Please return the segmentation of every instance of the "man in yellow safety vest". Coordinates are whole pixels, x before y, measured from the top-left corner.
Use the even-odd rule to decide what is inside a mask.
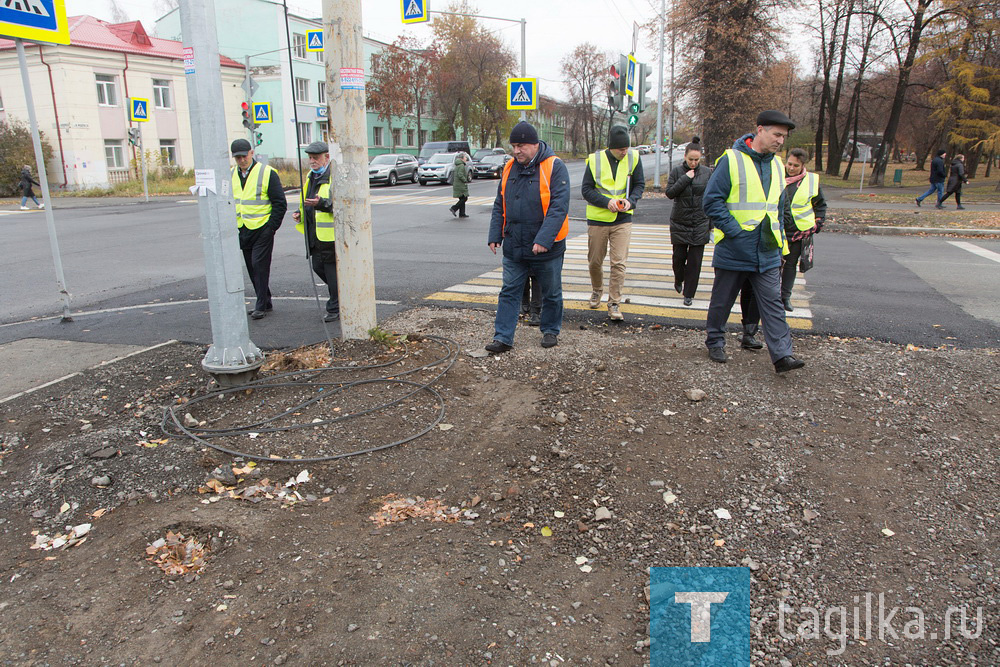
[[[254,159],[254,151],[246,139],[237,139],[231,143],[231,152],[236,163],[231,174],[231,183],[235,205],[240,246],[244,256],[246,267],[256,295],[256,302],[249,314],[252,319],[262,319],[273,309],[269,282],[270,268],[275,234],[282,222],[287,209],[287,203],[278,174],[273,168],[261,164]]]
[[[603,262],[610,249],[610,273],[608,295],[608,317],[615,322],[624,320],[620,308],[621,294],[624,283],[633,216],[636,205],[644,193],[645,179],[638,151],[630,149],[629,129],[622,125],[615,125],[610,129],[608,149],[596,152],[588,157],[581,188],[582,195],[587,202],[586,214],[588,227],[588,266],[593,290],[588,304],[591,309],[597,309],[600,305],[603,289]]]
[[[313,270],[327,285],[329,296],[326,306],[325,322],[334,322],[340,318],[340,311],[336,263],[336,252],[333,207],[330,192],[330,158],[328,146],[324,141],[314,141],[305,148],[310,170],[306,185],[300,195],[299,208],[293,214],[297,230],[306,235],[308,250]]]
[[[782,255],[789,251],[780,213],[785,182],[783,164],[776,154],[795,125],[786,115],[779,111],[769,110],[758,114],[755,132],[744,135],[720,157],[703,196],[703,208],[712,223],[715,246],[712,263],[715,275],[706,324],[707,334],[706,343],[711,361],[726,363],[727,357],[724,350],[727,319],[745,280],[751,283],[763,323],[765,341],[776,372],[781,373],[803,367],[805,362],[792,356],[792,342],[781,298],[780,273]]]

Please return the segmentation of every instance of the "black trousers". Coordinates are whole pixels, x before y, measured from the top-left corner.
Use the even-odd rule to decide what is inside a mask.
[[[743,325],[745,332],[755,335],[759,327],[760,313],[754,293],[751,281],[748,278],[743,284],[740,291],[741,317],[741,324]]]
[[[961,206],[961,200],[962,188],[961,183],[956,189],[952,190],[948,190],[941,198],[938,202],[938,205],[941,205],[950,195],[955,194],[956,206]]]
[[[525,283],[521,305],[521,314],[539,314],[541,310],[541,292],[537,277],[529,272],[529,276]]]
[[[311,262],[313,270],[319,278],[327,284],[329,296],[326,306],[326,312],[339,314],[340,310],[337,277],[335,251],[321,253],[314,251],[311,257]],[[332,258],[333,261],[328,261]]]
[[[239,240],[245,263],[256,297],[254,310],[265,311],[272,310],[272,304],[271,293],[269,289],[269,279],[274,239],[274,231],[266,225],[258,229],[252,230],[244,228],[239,228]]]
[[[457,202],[451,208],[452,212],[457,211],[459,216],[466,216],[466,203],[469,197],[464,195],[457,198]]]
[[[682,278],[683,284],[683,296],[687,298],[694,298],[699,282],[705,245],[672,244],[672,266],[675,278],[675,282],[679,282],[677,278]]]
[[[783,299],[790,298],[798,269],[798,265],[802,250],[803,240],[789,242],[789,254],[784,256],[781,274],[781,295]]]

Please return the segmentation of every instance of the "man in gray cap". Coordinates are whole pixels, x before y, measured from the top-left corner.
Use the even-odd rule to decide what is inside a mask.
[[[603,289],[603,262],[610,249],[610,274],[608,294],[608,317],[615,322],[624,320],[620,307],[621,295],[625,279],[626,267],[634,210],[644,192],[645,182],[643,169],[638,152],[630,149],[629,129],[621,124],[610,128],[608,149],[588,156],[581,189],[583,197],[588,202],[586,210],[588,229],[588,266],[593,290],[589,302],[589,307],[596,310],[600,305]]]
[[[287,201],[277,172],[269,166],[262,165],[254,160],[254,151],[246,139],[237,139],[231,143],[231,152],[236,163],[230,176],[235,205],[240,244],[249,276],[254,287],[256,302],[249,314],[253,320],[262,319],[273,309],[269,286],[269,275],[275,234],[282,222],[287,209]]]
[[[325,322],[333,322],[339,319],[340,313],[336,266],[336,253],[333,208],[330,193],[330,157],[327,144],[321,141],[314,141],[305,148],[311,170],[305,187],[300,194],[299,210],[293,213],[297,231],[306,235],[308,250],[313,270],[328,286],[329,297],[326,306]]]
[[[782,373],[803,367],[806,363],[792,355],[792,342],[780,293],[780,273],[782,256],[789,251],[780,213],[785,182],[784,166],[777,154],[795,124],[780,111],[770,110],[758,114],[755,132],[742,136],[719,159],[703,195],[703,208],[712,223],[715,246],[712,263],[715,275],[706,324],[707,332],[706,344],[711,361],[724,363],[728,360],[724,350],[727,319],[741,288],[749,279],[759,309],[768,350],[776,372]]]

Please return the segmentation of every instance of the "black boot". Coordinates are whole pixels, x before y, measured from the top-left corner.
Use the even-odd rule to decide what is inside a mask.
[[[744,325],[744,332],[741,341],[741,348],[748,350],[758,350],[763,348],[763,344],[755,338],[755,336],[758,330],[758,325],[754,324],[752,325]]]

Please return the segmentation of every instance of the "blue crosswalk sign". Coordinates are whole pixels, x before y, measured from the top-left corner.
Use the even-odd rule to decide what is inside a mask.
[[[0,36],[25,39],[37,42],[47,43],[70,44],[70,38],[65,7],[65,0],[0,0]]]
[[[140,122],[149,120],[148,113],[148,99],[140,98],[130,98],[130,120]]]
[[[306,45],[307,51],[314,52],[320,52],[324,50],[324,35],[323,30],[308,30],[306,33]]]
[[[253,105],[253,114],[254,122],[259,124],[264,123],[272,123],[271,104],[269,103],[255,103]]]
[[[513,109],[532,110],[537,108],[537,79],[533,78],[512,78],[507,80],[507,109]]]
[[[401,0],[402,22],[407,23],[425,22],[429,20],[429,15],[430,11],[428,6],[429,0]]]

